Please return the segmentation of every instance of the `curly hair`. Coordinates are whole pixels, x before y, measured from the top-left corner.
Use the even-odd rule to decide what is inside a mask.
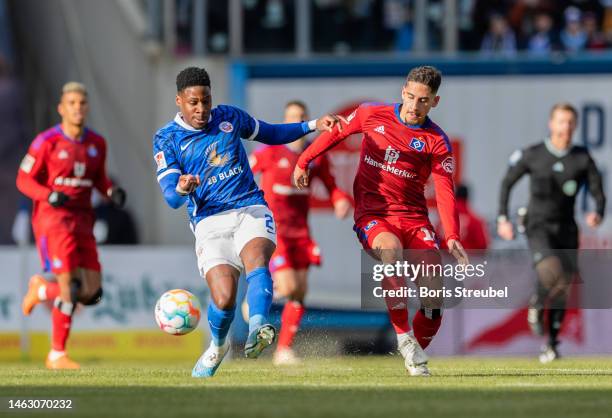
[[[176,83],[177,91],[180,92],[189,87],[196,86],[200,86],[211,87],[210,78],[207,72],[204,68],[188,67],[183,70],[177,75],[176,79]]]

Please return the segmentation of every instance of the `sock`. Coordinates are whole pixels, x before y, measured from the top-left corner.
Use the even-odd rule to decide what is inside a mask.
[[[207,312],[210,331],[211,331],[212,343],[219,347],[224,344],[235,314],[235,307],[228,310],[219,309],[212,300],[209,303]]]
[[[545,306],[548,296],[549,290],[545,288],[538,279],[536,287],[536,291],[533,295],[530,300],[530,306],[534,308],[541,309]]]
[[[65,351],[59,351],[52,349],[48,355],[49,360],[54,361],[63,356],[66,354]]]
[[[418,310],[413,320],[413,324],[414,334],[421,347],[424,349],[429,345],[439,329],[442,319],[441,310],[437,309],[432,310],[427,308],[423,308]]]
[[[249,334],[268,322],[268,318],[273,296],[273,284],[270,272],[267,267],[259,267],[247,274],[246,278],[248,285],[246,297],[249,308]]]
[[[557,337],[560,332],[563,320],[566,312],[565,307],[566,301],[565,297],[558,297],[551,301],[550,307],[548,311],[549,345],[554,347],[558,345],[558,341]]]
[[[302,318],[305,312],[304,306],[300,302],[292,301],[288,301],[285,305],[281,317],[281,326],[278,343],[278,349],[285,348],[290,348],[293,342],[293,340],[297,332]]]
[[[394,328],[396,334],[404,334],[410,332],[410,325],[408,317],[408,311],[406,298],[398,297],[386,297],[385,301],[387,308],[390,321]],[[405,281],[403,278],[389,277],[382,280],[382,286],[383,290],[398,289],[405,285]]]
[[[59,295],[59,286],[57,282],[49,282],[44,286],[39,287],[39,293],[38,295],[40,300],[55,300]]]
[[[69,302],[64,302],[58,297],[56,297],[52,311],[52,350],[63,352],[66,346],[66,342],[69,336],[72,319],[73,308],[73,304]]]

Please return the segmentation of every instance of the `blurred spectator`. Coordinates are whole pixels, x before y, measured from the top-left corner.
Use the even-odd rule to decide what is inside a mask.
[[[455,191],[456,201],[456,206],[459,217],[460,231],[460,241],[465,249],[472,250],[476,249],[483,250],[489,248],[490,237],[488,231],[487,223],[477,214],[472,209],[469,202],[470,196],[469,187],[463,184],[458,184]],[[435,229],[438,233],[442,231],[441,223],[437,221]],[[446,248],[446,240],[441,240],[441,244],[442,248]]]
[[[288,52],[293,51],[295,46],[294,25],[295,14],[293,1],[285,0],[243,0],[244,20],[245,25],[244,32],[244,44],[245,52]]]
[[[191,52],[192,44],[191,46],[192,36],[192,24],[193,4],[192,0],[176,0],[176,33],[177,37],[176,42],[176,54],[187,54]]]
[[[409,0],[385,0],[384,5],[384,26],[388,29],[394,31],[394,51],[408,51],[412,49],[414,40],[414,30],[413,26]]]
[[[561,33],[561,41],[564,49],[568,52],[578,52],[585,49],[587,41],[587,35],[582,26],[581,17],[581,13],[579,9],[573,6],[569,6],[564,12],[565,26]]]
[[[508,15],[509,24],[521,40],[524,40],[537,31],[537,23],[536,21],[541,14],[545,13],[550,14],[555,11],[554,2],[547,0],[517,0],[511,8]],[[554,19],[551,15],[551,28],[554,23]]]
[[[592,12],[586,12],[583,16],[583,25],[587,38],[586,45],[586,49],[591,50],[601,50],[607,48],[607,43],[604,34],[600,31],[596,15]]]
[[[458,184],[456,190],[456,203],[460,221],[460,240],[465,249],[488,249],[490,239],[486,222],[478,215],[474,212],[469,203],[469,187],[463,184]]]
[[[97,243],[104,245],[112,244],[125,245],[138,244],[138,236],[134,221],[131,214],[125,209],[115,207],[108,199],[103,198],[98,191],[94,189],[92,195],[92,205],[94,208],[96,219],[93,231]]]
[[[472,16],[474,32],[474,37],[477,41],[478,47],[481,47],[485,35],[488,31],[490,27],[490,19],[493,14],[498,14],[504,16],[508,14],[509,6],[512,2],[511,0],[475,0],[473,7],[473,11]]]
[[[481,47],[481,52],[488,55],[492,55],[494,54],[506,56],[515,56],[517,48],[515,34],[509,26],[505,17],[498,14],[493,14],[490,18],[489,30],[484,36]]]
[[[559,37],[554,30],[554,22],[552,16],[547,13],[540,13],[536,15],[534,22],[534,31],[528,41],[527,48],[532,55],[545,55],[551,52],[561,49]]]

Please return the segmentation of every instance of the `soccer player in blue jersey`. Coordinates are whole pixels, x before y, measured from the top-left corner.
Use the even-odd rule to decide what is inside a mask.
[[[270,124],[257,120],[239,108],[223,105],[213,108],[210,79],[205,69],[190,67],[178,73],[176,103],[179,109],[176,117],[157,132],[154,138],[153,151],[157,169],[157,178],[166,201],[174,209],[186,204],[191,226],[195,236],[195,247],[200,273],[207,282],[212,296],[207,310],[212,342],[197,362],[191,375],[195,377],[212,377],[230,347],[226,338],[234,315],[238,282],[241,272],[245,272],[248,285],[246,297],[250,308],[249,333],[244,350],[246,358],[256,358],[276,339],[276,329],[267,321],[274,289],[268,266],[276,245],[276,230],[272,213],[268,208],[261,191],[255,183],[241,139],[275,145],[291,142],[314,130],[329,131],[339,123],[340,116],[326,115],[319,119],[301,123]]]

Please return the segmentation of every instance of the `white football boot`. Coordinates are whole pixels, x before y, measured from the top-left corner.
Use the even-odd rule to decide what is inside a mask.
[[[213,376],[220,365],[223,359],[229,350],[230,346],[229,339],[226,339],[225,343],[221,346],[218,346],[211,342],[209,347],[198,360],[192,371],[192,377],[202,378],[211,377]]]
[[[552,345],[548,344],[544,346],[543,345],[541,353],[539,356],[539,361],[543,364],[551,363],[552,362],[559,359],[560,357],[559,353],[557,349],[556,345]]]
[[[411,376],[422,376],[426,377],[431,376],[427,365],[428,361],[428,357],[414,336],[413,331],[408,332],[410,333],[404,334],[398,338],[398,348],[405,361],[405,367]]]

